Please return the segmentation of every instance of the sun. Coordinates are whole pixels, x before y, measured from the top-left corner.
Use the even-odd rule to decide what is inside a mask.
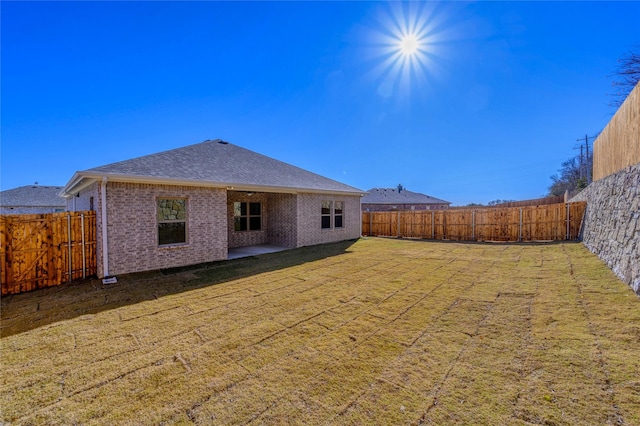
[[[399,45],[400,50],[403,56],[410,57],[415,55],[419,52],[420,44],[418,38],[413,34],[405,34],[401,39]]]
[[[373,67],[370,72],[378,85],[377,91],[380,96],[388,98],[397,93],[403,95],[415,92],[425,84],[431,84],[432,77],[439,71],[440,64],[436,63],[442,48],[442,33],[447,30],[447,15],[441,14],[444,10],[426,2],[391,2],[388,6],[380,9],[377,18],[377,24],[371,34],[371,56]]]

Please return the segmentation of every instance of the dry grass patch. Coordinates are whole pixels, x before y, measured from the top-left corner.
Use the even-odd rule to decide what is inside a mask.
[[[640,424],[640,299],[580,244],[520,245],[439,243],[386,239],[365,239],[188,268],[119,277],[119,284],[105,287],[95,280],[2,298],[2,313],[0,422],[19,424],[464,424]]]

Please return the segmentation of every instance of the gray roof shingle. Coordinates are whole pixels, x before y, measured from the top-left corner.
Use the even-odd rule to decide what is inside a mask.
[[[280,161],[218,139],[212,140],[175,149],[93,168],[79,174],[87,173],[94,174],[197,181],[204,183],[280,188],[286,188],[294,190],[306,190],[364,193],[358,189]]]
[[[65,207],[65,200],[57,194],[64,188],[60,186],[50,186],[29,185],[2,191],[0,193],[0,206],[7,207]]]
[[[450,202],[423,194],[410,191],[403,189],[400,191],[396,188],[372,188],[361,199],[361,204],[450,204]]]

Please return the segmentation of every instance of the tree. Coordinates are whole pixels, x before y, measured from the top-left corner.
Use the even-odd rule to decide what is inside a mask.
[[[507,199],[501,200],[503,199],[496,199],[496,200],[489,201],[487,205],[490,206],[496,206],[496,205],[514,202],[517,200],[511,200]]]
[[[562,167],[559,172],[551,176],[553,182],[549,189],[548,196],[556,196],[563,195],[567,191],[572,192],[583,189],[587,186],[587,178],[584,172],[584,167],[580,167],[580,162],[578,157],[572,157],[562,163]],[[587,167],[591,167],[591,158],[589,158]]]
[[[618,107],[622,104],[628,95],[640,81],[640,46],[636,46],[633,50],[628,51],[623,57],[618,60],[618,67],[614,75],[614,79],[613,84],[615,91],[612,95],[613,97],[612,105]]]

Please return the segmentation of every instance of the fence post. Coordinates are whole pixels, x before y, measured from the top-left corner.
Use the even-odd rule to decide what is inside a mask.
[[[472,213],[472,241],[475,241],[475,210],[473,210]]]
[[[398,210],[397,213],[397,238],[400,238],[401,233],[400,230],[400,210]]]
[[[5,273],[6,275],[6,282],[1,283],[4,286],[2,294],[9,294],[14,292],[13,289],[14,284],[13,267],[14,254],[13,253],[13,243],[12,238],[9,237],[13,235],[12,222],[9,216],[5,218],[6,246],[5,248],[6,252],[5,257],[7,261],[6,265],[4,265],[6,269]]]
[[[431,214],[432,235],[431,238],[434,239],[435,239],[435,226],[434,219],[435,213],[432,209]]]
[[[86,255],[85,250],[86,252],[85,235],[85,217],[83,212],[81,215],[81,228],[82,236],[81,240],[82,250],[82,267],[83,279],[86,279]]]
[[[446,240],[447,238],[447,222],[446,217],[447,217],[446,213],[448,212],[444,211],[443,212],[443,240]]]
[[[369,236],[373,235],[372,232],[372,222],[373,212],[369,212]]]
[[[68,238],[68,265],[69,273],[68,282],[72,282],[72,246],[71,242],[72,238],[71,225],[71,215],[69,212],[67,215]]]
[[[48,261],[47,259],[48,266],[47,275],[46,286],[50,286],[54,284],[56,280],[56,275],[53,264],[54,264],[54,249],[53,245],[54,239],[54,216],[51,214],[47,216],[47,231],[46,235],[48,243],[47,252]]]
[[[566,221],[566,240],[569,240],[570,234],[570,208],[569,203],[566,203],[567,220]]]
[[[523,210],[521,207],[519,210],[519,236],[518,241],[521,242],[522,240],[523,219]]]

